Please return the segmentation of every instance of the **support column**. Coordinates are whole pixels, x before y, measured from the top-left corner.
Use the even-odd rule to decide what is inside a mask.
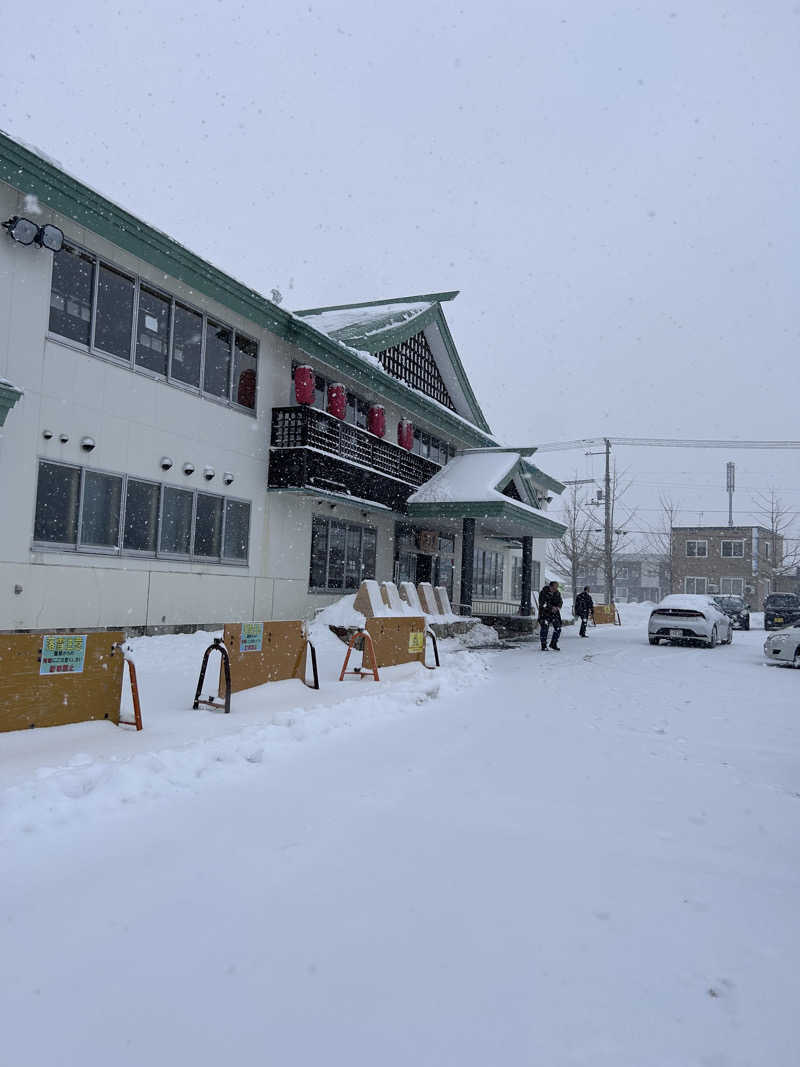
[[[520,615],[529,617],[532,613],[532,599],[531,595],[532,573],[532,544],[533,538],[529,536],[521,537],[522,551],[521,592]]]
[[[460,591],[459,602],[467,609],[466,614],[471,614],[473,593],[474,556],[475,534],[475,518],[463,518],[462,523],[462,545]]]

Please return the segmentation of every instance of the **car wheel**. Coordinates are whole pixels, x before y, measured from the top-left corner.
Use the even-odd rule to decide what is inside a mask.
[[[795,652],[792,665],[795,669],[800,669],[800,647],[798,647]]]
[[[708,643],[707,647],[712,648],[716,647],[719,642],[718,637],[718,633],[716,625],[711,629],[712,630]]]
[[[648,638],[650,646],[654,646],[659,644],[659,638],[651,636],[648,637]]]
[[[742,628],[749,631],[750,627],[750,617],[748,616],[745,620]]]

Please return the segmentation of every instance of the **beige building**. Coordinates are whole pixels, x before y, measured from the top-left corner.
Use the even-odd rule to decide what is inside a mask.
[[[673,592],[743,596],[755,612],[762,609],[764,599],[771,591],[771,576],[775,567],[779,565],[783,554],[783,540],[763,526],[673,526],[671,541]]]

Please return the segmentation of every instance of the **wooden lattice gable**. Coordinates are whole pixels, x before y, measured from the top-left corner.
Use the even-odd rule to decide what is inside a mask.
[[[304,322],[350,348],[375,357],[388,374],[487,432],[489,428],[468,381],[442,310],[442,303],[453,299],[457,292],[412,296],[385,301],[307,309],[294,313]]]

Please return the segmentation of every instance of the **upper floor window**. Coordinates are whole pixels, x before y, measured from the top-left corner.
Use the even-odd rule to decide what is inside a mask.
[[[744,558],[744,540],[721,540],[721,556],[724,558]]]
[[[232,327],[218,323],[130,274],[105,263],[86,252],[66,244],[53,257],[49,329],[56,334],[87,346],[89,350],[121,360],[137,368],[251,411],[255,411],[258,343]]]
[[[705,558],[708,554],[708,544],[706,540],[686,540],[686,557],[700,557]]]
[[[65,464],[40,461],[33,538],[35,543],[79,551],[119,553],[230,563],[247,563],[249,547],[250,503],[218,495]]]

